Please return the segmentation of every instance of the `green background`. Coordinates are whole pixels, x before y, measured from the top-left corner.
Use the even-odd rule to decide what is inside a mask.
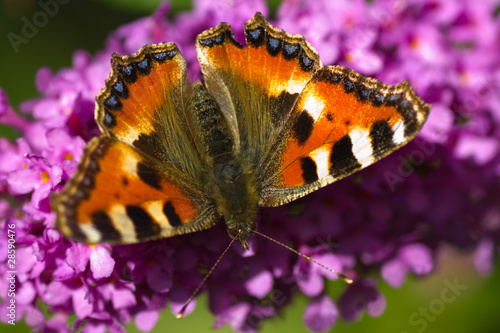
[[[373,318],[365,314],[360,321],[346,323],[340,319],[331,331],[336,332],[392,332],[397,333],[432,332],[500,332],[500,283],[500,271],[498,267],[487,277],[480,277],[473,266],[471,255],[447,248],[440,255],[436,269],[430,277],[421,279],[411,278],[399,289],[393,289],[383,281],[378,281],[387,300],[387,308],[381,317]],[[5,0],[0,6],[0,87],[6,90],[12,105],[17,108],[19,102],[39,96],[35,86],[35,74],[40,67],[47,66],[55,70],[70,66],[73,52],[78,49],[85,49],[92,54],[102,48],[107,35],[121,25],[143,16],[151,14],[158,4],[158,0],[137,1],[131,0],[84,1],[74,0],[60,7],[59,12],[26,44],[21,44],[16,55],[7,38],[7,32],[13,32],[20,35],[23,16],[29,18],[40,9],[35,0]],[[164,311],[153,331],[158,332],[232,332],[228,326],[218,330],[212,327],[214,319],[207,309],[207,299],[204,295],[198,298],[198,305],[194,313],[181,320],[175,319],[168,308]],[[304,296],[296,295],[291,305],[277,317],[265,322],[262,332],[274,332],[280,330],[290,332],[307,332],[302,320],[303,312],[309,300]],[[439,302],[446,280],[451,282],[455,280],[468,287],[432,319],[426,321],[426,327],[421,323],[412,326],[409,319],[412,314]],[[21,321],[14,326],[0,324],[0,331],[29,332],[30,328]],[[335,300],[344,287],[343,283],[328,281],[328,290]],[[191,6],[190,1],[172,1],[174,12],[189,10]],[[16,133],[0,124],[0,136],[14,138]],[[276,12],[279,1],[269,1],[272,15]],[[133,322],[126,326],[128,332],[140,332]]]

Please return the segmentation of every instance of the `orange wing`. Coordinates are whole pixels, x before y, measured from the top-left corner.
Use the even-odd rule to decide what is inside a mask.
[[[195,206],[196,195],[187,189],[173,183],[167,176],[156,169],[154,165],[129,145],[107,136],[100,136],[90,141],[86,148],[77,172],[62,192],[55,197],[52,204],[58,215],[57,226],[66,236],[90,243],[106,242],[115,243],[132,243],[196,231],[212,226],[216,217],[215,212],[209,208],[202,210]]]
[[[57,213],[57,225],[65,235],[88,242],[130,243],[190,232],[210,227],[218,217],[211,202],[203,194],[201,185],[204,170],[200,155],[191,136],[193,123],[193,90],[187,82],[185,61],[174,44],[164,43],[155,45],[146,45],[136,54],[122,57],[114,53],[112,57],[112,70],[104,88],[97,97],[96,121],[104,134],[88,143],[77,172],[61,193],[55,196],[52,204]]]
[[[245,25],[245,31],[247,46],[243,47],[234,38],[229,24],[223,23],[200,34],[197,39],[197,52],[207,89],[217,102],[231,129],[237,151],[241,150],[251,163],[258,165],[269,151],[273,150],[272,145],[286,123],[295,102],[313,73],[321,64],[317,53],[302,36],[286,34],[283,30],[274,29],[259,12]]]
[[[158,110],[163,109],[171,110],[175,108],[175,104],[179,104],[179,92],[186,83],[186,64],[184,59],[180,54],[175,44],[171,43],[151,44],[145,46],[135,54],[123,57],[114,53],[111,60],[112,70],[104,88],[97,97],[97,105],[96,120],[101,130],[105,134],[113,135],[125,142],[131,144],[142,134],[147,135],[155,131],[155,122]]]
[[[193,165],[201,159],[199,155],[187,128],[193,124],[190,118],[192,114],[192,89],[187,80],[186,64],[176,45],[172,43],[163,43],[159,44],[149,44],[143,47],[135,54],[123,57],[115,53],[112,57],[112,70],[105,87],[97,97],[96,120],[104,135],[112,136],[136,148],[144,154],[159,162],[158,166],[169,165],[179,170],[178,176],[189,183],[200,181],[201,175],[198,168]]]
[[[294,200],[371,164],[402,146],[414,137],[426,120],[430,107],[421,101],[407,82],[394,86],[386,85],[376,80],[365,77],[349,69],[337,66],[322,67],[318,54],[302,36],[288,34],[271,26],[259,12],[245,25],[246,48],[235,41],[229,25],[225,23],[201,33],[197,40],[197,50],[207,88],[217,101],[242,151],[242,155],[254,165],[260,186],[260,206],[276,206]]]
[[[298,100],[292,113],[291,127],[283,133],[284,141],[283,147],[278,153],[279,166],[276,173],[268,179],[262,194],[261,206],[276,206],[294,200],[376,162],[407,143],[417,134],[427,118],[430,108],[416,94],[407,81],[395,86],[387,85],[340,66],[325,66],[314,73]]]

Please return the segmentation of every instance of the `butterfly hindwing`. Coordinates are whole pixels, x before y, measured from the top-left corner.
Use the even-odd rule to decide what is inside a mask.
[[[374,163],[409,142],[417,133],[425,122],[430,109],[416,94],[407,81],[394,86],[384,84],[374,79],[368,78],[349,69],[339,66],[325,66],[314,73],[295,105],[292,115],[291,128],[283,133],[283,146],[280,152],[280,164],[274,176],[269,178],[267,187],[262,192],[261,206],[277,206],[296,199]]]
[[[210,227],[212,215],[211,209],[202,210],[196,206],[188,190],[182,188],[156,169],[152,162],[140,154],[131,146],[108,136],[101,136],[91,140],[87,146],[82,161],[76,174],[66,186],[64,191],[54,198],[53,205],[58,213],[58,227],[67,236],[90,243],[104,242],[117,243],[131,243],[186,233]]]

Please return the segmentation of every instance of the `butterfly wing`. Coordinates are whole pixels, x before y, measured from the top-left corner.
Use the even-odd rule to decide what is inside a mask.
[[[291,116],[290,127],[282,132],[282,147],[276,153],[274,158],[279,161],[275,174],[267,179],[261,194],[260,206],[277,206],[294,200],[372,164],[409,142],[418,132],[427,118],[430,108],[416,94],[407,81],[394,86],[384,84],[374,79],[368,78],[349,69],[338,66],[326,66],[315,72],[298,99]]]
[[[256,166],[261,165],[264,157],[275,148],[271,144],[275,142],[282,129],[285,125],[300,93],[314,72],[321,64],[317,53],[305,40],[302,36],[286,34],[283,30],[274,29],[259,12],[245,25],[246,48],[235,40],[229,24],[223,23],[200,34],[197,39],[197,52],[207,89],[217,102],[231,130],[236,146],[249,161]],[[264,179],[269,168],[264,167],[257,170],[259,179]]]
[[[105,87],[97,96],[96,121],[104,134],[88,143],[77,172],[61,193],[54,197],[52,205],[57,212],[57,226],[68,236],[88,242],[130,243],[180,234],[207,228],[214,224],[218,216],[209,200],[203,194],[201,189],[204,167],[192,134],[194,104],[191,87],[187,82],[185,61],[174,44],[164,43],[155,45],[147,45],[134,55],[122,57],[116,54],[112,55],[112,70]]]
[[[337,66],[322,67],[318,54],[302,36],[288,34],[271,26],[258,12],[245,26],[246,48],[235,41],[229,25],[224,23],[201,34],[197,40],[197,51],[207,88],[217,101],[240,144],[243,154],[254,164],[260,186],[260,206],[274,206],[287,203],[346,176],[377,161],[405,144],[415,136],[427,117],[430,107],[421,101],[407,82],[394,86],[386,85],[376,80],[365,77],[349,69]]]
[[[108,242],[117,244],[124,243],[132,243],[186,233],[208,228],[214,224],[215,213],[207,206],[204,210],[196,206],[193,200],[195,194],[175,183],[165,174],[158,172],[150,158],[146,158],[129,145],[110,136],[101,136],[91,140],[87,146],[77,172],[61,193],[54,198],[52,204],[57,213],[57,226],[66,236],[90,243]]]
[[[182,171],[176,175],[189,183],[200,179],[199,155],[193,142],[190,117],[193,109],[192,100],[192,91],[187,79],[186,64],[176,45],[172,43],[162,43],[160,44],[149,44],[145,46],[135,54],[123,57],[117,54],[112,55],[112,70],[105,87],[97,97],[96,120],[104,135],[112,136],[132,146],[149,157],[159,162],[158,166],[162,165]]]

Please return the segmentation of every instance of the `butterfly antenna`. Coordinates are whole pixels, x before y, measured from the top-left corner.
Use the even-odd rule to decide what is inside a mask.
[[[330,268],[310,257],[284,244],[270,237],[255,230],[249,229],[250,231],[263,237],[279,245],[308,260],[316,264],[330,272],[334,273],[335,274],[344,281],[349,284],[354,283],[352,282],[354,281],[344,274],[336,271]]]
[[[183,318],[185,311],[187,307],[196,296],[200,289],[204,284],[208,278],[212,273],[234,242],[238,237],[234,237],[226,248],[214,264],[206,275],[205,275],[203,279],[198,285],[194,291],[184,305],[181,310],[176,316],[177,320]]]

